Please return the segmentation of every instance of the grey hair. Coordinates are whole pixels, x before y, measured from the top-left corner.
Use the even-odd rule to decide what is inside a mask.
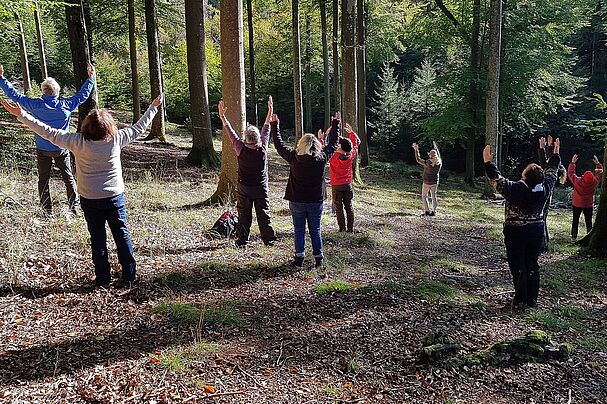
[[[313,134],[307,133],[302,136],[298,142],[296,147],[296,151],[298,155],[304,155],[306,154],[314,156],[317,155],[321,152],[322,146],[319,140]]]
[[[58,83],[54,78],[50,77],[47,77],[41,84],[41,89],[43,94],[49,96],[58,96],[60,92],[60,87]]]
[[[432,160],[432,165],[434,166],[442,164],[442,162],[438,154],[435,149],[431,149],[429,153],[431,162]]]
[[[261,142],[261,137],[258,128],[252,125],[249,125],[245,128],[244,133],[244,141],[246,144],[253,145],[259,145]]]

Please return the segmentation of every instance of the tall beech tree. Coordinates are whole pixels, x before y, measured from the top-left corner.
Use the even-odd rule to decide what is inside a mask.
[[[340,23],[339,14],[339,0],[332,0],[332,50],[333,72],[333,87],[334,109],[341,111],[341,97],[339,59],[339,21]]]
[[[221,16],[220,21],[221,70],[222,74],[222,97],[227,109],[226,116],[236,133],[241,133],[244,128],[246,115],[244,49],[243,26],[243,9],[241,0],[222,0],[220,7]],[[221,169],[220,178],[216,191],[206,203],[224,203],[234,200],[236,195],[238,162],[229,137],[224,127],[222,138]]]
[[[205,42],[205,9],[203,0],[185,0],[186,38],[189,89],[190,95],[193,144],[190,152],[186,159],[189,163],[214,167],[219,165],[219,158],[213,147],[212,132],[208,96],[208,89],[206,67]]]
[[[131,74],[132,107],[133,113],[133,123],[137,122],[141,117],[140,94],[140,88],[138,70],[137,43],[136,36],[136,22],[135,15],[134,0],[128,0],[127,5],[129,33],[129,50]]]
[[[293,48],[292,59],[293,65],[294,117],[294,126],[296,138],[297,139],[301,138],[303,134],[303,117],[302,94],[301,71],[301,55],[299,17],[299,0],[292,0],[292,42]]]
[[[16,12],[14,12],[14,16],[17,27],[19,49],[20,61],[22,73],[24,93],[31,89],[31,83],[28,60],[27,49],[25,40],[25,36],[22,23],[19,14]]]
[[[42,79],[47,79],[48,75],[46,60],[46,56],[43,37],[41,22],[40,20],[39,5],[37,0],[35,0],[34,5],[34,17],[36,29],[36,35],[38,47],[39,57],[39,61]]]
[[[324,127],[326,128],[330,125],[331,109],[331,93],[330,82],[329,59],[327,32],[327,23],[326,0],[320,0],[320,10],[321,32],[323,67],[323,84],[324,106]]]
[[[81,0],[68,0],[65,7],[66,19],[69,40],[75,79],[75,88],[80,88],[84,83],[88,77],[87,69],[91,61],[87,30],[84,15],[83,5]],[[78,107],[78,131],[80,128],[83,120],[91,109],[97,107],[97,99],[96,88],[94,88],[88,100]]]
[[[499,99],[501,52],[502,18],[502,0],[491,0],[490,36],[489,41],[488,75],[487,78],[487,92],[485,117],[486,121],[485,144],[490,145],[495,152],[494,163],[499,165],[498,156],[500,156],[501,146],[498,141],[499,125]],[[489,197],[495,195],[494,188],[490,185],[488,177],[485,182],[485,189],[484,194]]]
[[[305,123],[304,130],[307,132],[313,132],[312,115],[312,100],[311,89],[312,85],[311,68],[311,59],[312,55],[311,48],[312,44],[311,31],[311,18],[309,13],[307,11],[305,21],[305,33],[306,37],[305,54],[305,110],[304,108]]]
[[[162,77],[160,59],[160,54],[157,25],[157,16],[155,0],[145,0],[146,33],[147,39],[148,56],[150,79],[151,99],[155,99],[162,91]],[[144,140],[158,139],[162,142],[166,142],[164,114],[165,116],[165,107],[163,102],[160,107],[153,121],[150,133]]]
[[[366,93],[367,89],[366,84],[366,25],[365,0],[357,0],[357,55],[357,85],[358,97],[357,102],[358,134],[361,141],[359,148],[360,162],[362,166],[367,166],[369,162],[368,148],[367,129],[366,102]]]
[[[256,89],[255,66],[254,36],[253,13],[252,0],[247,0],[247,13],[248,35],[249,76],[250,82],[251,106],[251,115],[254,119],[249,118],[249,120],[257,126],[259,125],[258,113],[258,109]]]

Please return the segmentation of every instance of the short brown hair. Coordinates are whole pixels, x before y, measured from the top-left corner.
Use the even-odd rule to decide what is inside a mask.
[[[538,164],[532,163],[527,165],[522,174],[523,179],[527,185],[531,188],[533,188],[544,181],[544,172],[542,168]]]
[[[95,141],[102,140],[114,137],[117,131],[117,128],[114,120],[111,114],[105,109],[98,109],[96,108],[91,110],[82,122],[81,133],[85,140]]]

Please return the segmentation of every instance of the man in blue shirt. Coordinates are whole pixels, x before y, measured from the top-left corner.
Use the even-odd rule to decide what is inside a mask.
[[[4,76],[3,66],[0,64],[0,87],[7,97],[19,104],[34,117],[53,128],[63,130],[69,130],[71,113],[88,99],[95,85],[95,69],[89,65],[88,72],[89,77],[85,82],[79,92],[70,98],[59,98],[60,87],[56,80],[49,77],[41,83],[42,96],[38,98],[31,98],[17,91]],[[42,207],[48,214],[52,214],[52,203],[49,190],[49,182],[53,159],[60,172],[66,188],[70,208],[75,214],[78,203],[77,198],[76,184],[72,171],[69,151],[56,146],[36,134],[35,139],[36,145],[37,165],[39,177],[38,182],[38,190]]]

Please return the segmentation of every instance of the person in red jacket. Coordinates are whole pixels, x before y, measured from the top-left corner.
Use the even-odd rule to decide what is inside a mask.
[[[357,134],[353,131],[350,125],[346,122],[345,127],[345,131],[349,138],[344,137],[340,137],[338,141],[338,148],[329,161],[330,180],[332,189],[332,200],[335,207],[338,225],[340,232],[353,232],[353,228],[354,216],[352,204],[353,194],[352,182],[353,178],[352,166],[354,161],[357,157],[359,141]]]
[[[576,153],[568,167],[568,176],[574,187],[573,200],[573,217],[571,235],[574,241],[577,237],[580,216],[583,212],[586,225],[587,233],[591,231],[592,227],[592,218],[596,187],[601,183],[603,168],[596,156],[593,156],[593,161],[596,167],[594,173],[591,171],[587,171],[580,177],[576,175],[576,164],[578,160],[578,156]]]

